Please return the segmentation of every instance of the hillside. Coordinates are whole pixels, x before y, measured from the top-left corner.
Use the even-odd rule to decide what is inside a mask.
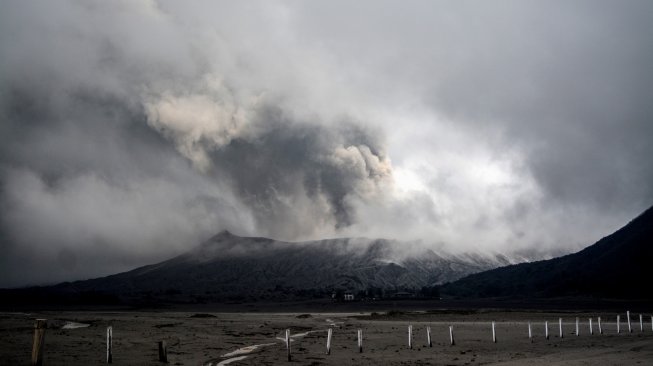
[[[186,253],[161,263],[145,266],[126,272],[101,278],[65,283],[50,287],[21,290],[39,297],[46,292],[50,299],[63,297],[102,302],[109,300],[132,302],[149,302],[166,301],[187,303],[192,302],[256,301],[319,298],[330,298],[334,292],[341,294],[348,292],[358,297],[388,297],[397,292],[422,293],[438,285],[458,279],[469,274],[508,264],[508,260],[501,256],[461,255],[442,255],[413,244],[381,239],[374,240],[345,238],[296,243],[253,237],[240,237],[227,232],[222,232]]]
[[[442,287],[442,291],[449,295],[466,298],[493,297],[550,297],[573,296],[632,299],[652,299],[646,280],[653,278],[653,207],[648,210],[619,230],[594,244],[576,253],[549,260],[511,265],[471,275]]]

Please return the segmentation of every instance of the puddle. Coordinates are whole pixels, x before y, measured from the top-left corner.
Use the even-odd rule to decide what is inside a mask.
[[[338,327],[342,324],[344,324],[344,322],[343,321],[339,321],[337,322],[331,319],[328,318],[324,320],[330,325],[328,326],[335,327],[339,326]]]
[[[268,346],[275,345],[275,343],[264,343],[266,344],[261,344],[244,347],[240,348],[236,350],[223,355],[221,357],[225,358],[226,357],[231,357],[239,355],[246,354],[253,352],[259,348],[265,347]]]
[[[239,361],[244,359],[248,357],[247,354],[254,352],[260,348],[276,345],[278,343],[263,343],[265,344],[260,344],[243,347],[233,351],[225,354],[220,357],[223,358],[228,358],[217,363],[217,361],[212,361],[205,364],[205,366],[217,366],[226,365],[232,362]],[[292,338],[300,338],[306,336],[311,333],[318,332],[323,332],[323,330],[313,330],[301,333],[291,334],[291,343],[296,340]],[[285,338],[279,337],[275,338],[285,343]]]
[[[90,324],[79,323],[75,322],[66,322],[62,327],[62,329],[70,329],[85,328],[90,326]]]
[[[240,357],[229,358],[231,359],[224,360],[216,364],[216,366],[221,366],[226,365],[233,362],[242,360],[247,358],[249,356],[238,356]]]

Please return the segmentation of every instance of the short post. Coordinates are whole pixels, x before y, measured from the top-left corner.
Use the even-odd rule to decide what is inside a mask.
[[[427,337],[427,341],[428,347],[432,347],[431,332],[431,328],[432,327],[428,326],[426,328]]]
[[[620,315],[617,315],[617,334],[620,334]]]
[[[332,333],[333,329],[331,328],[329,328],[327,334],[327,335],[326,354],[329,355],[330,353],[331,345]]]
[[[32,350],[31,365],[42,365],[43,359],[44,339],[45,335],[45,331],[47,327],[47,319],[36,319],[34,326],[33,348]]]
[[[589,318],[589,331],[590,335],[593,335],[592,318]]]
[[[495,321],[492,321],[492,335],[493,343],[496,343],[497,342],[496,338],[495,325]]]
[[[360,329],[358,329],[357,333],[358,339],[358,343],[359,353],[362,353],[363,351],[363,341],[362,330]]]
[[[285,338],[287,354],[287,361],[290,362],[291,360],[291,344],[290,346],[291,340],[290,335],[290,331],[291,330],[287,329],[285,331]]]
[[[653,314],[651,317],[651,328],[653,332]]]
[[[112,363],[112,326],[108,326],[107,328],[106,339],[106,353],[107,351],[106,358],[106,362],[108,363]]]
[[[453,331],[453,326],[449,326],[450,340],[450,342],[451,346],[455,345],[455,343]]]
[[[563,338],[563,333],[562,318],[559,318],[559,334],[560,338]]]
[[[598,320],[598,326],[599,334],[603,335],[601,321],[601,317],[598,317],[597,322]]]
[[[408,348],[411,349],[412,349],[412,325],[409,325],[408,328]]]
[[[643,318],[642,314],[639,315],[640,327],[640,332],[643,332]]]
[[[163,362],[166,363],[168,362],[167,357],[167,346],[166,341],[159,341],[158,344],[158,350],[159,362]]]
[[[545,321],[545,337],[548,341],[549,337],[549,332],[548,321]]]
[[[528,325],[528,336],[531,343],[533,342],[532,334],[532,330],[531,323],[529,320]]]
[[[629,333],[632,333],[632,329],[630,316],[630,312],[628,310],[627,312],[627,321]]]
[[[576,327],[575,332],[576,336],[579,336],[579,319],[580,318],[576,317],[576,324],[575,322]]]

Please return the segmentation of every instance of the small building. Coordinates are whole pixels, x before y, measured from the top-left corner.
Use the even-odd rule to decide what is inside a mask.
[[[354,295],[350,293],[345,293],[344,296],[344,301],[353,301],[354,299]]]

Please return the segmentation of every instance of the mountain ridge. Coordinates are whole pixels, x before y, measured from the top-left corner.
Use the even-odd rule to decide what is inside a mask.
[[[653,277],[653,272],[647,262],[653,255],[653,208],[650,208],[622,228],[578,252],[547,260],[515,264],[506,256],[474,253],[442,254],[416,243],[384,239],[336,238],[303,242],[289,242],[260,237],[242,237],[223,230],[185,253],[161,262],[140,267],[128,271],[94,279],[66,282],[51,286],[0,291],[4,298],[29,299],[75,301],[137,303],[222,303],[232,301],[278,301],[320,298],[330,298],[333,293],[349,292],[364,297],[387,297],[397,293],[432,296],[441,293],[454,299],[495,298],[601,297],[606,298],[644,298],[641,279]]]
[[[577,252],[552,259],[528,263],[515,264],[470,275],[454,282],[443,286],[442,291],[450,295],[465,298],[586,296],[612,298],[651,298],[642,287],[642,279],[653,278],[653,268],[648,262],[653,256],[653,206],[612,234]]]
[[[442,255],[424,247],[386,239],[339,238],[300,242],[287,242],[261,237],[241,237],[224,230],[185,253],[161,262],[136,268],[132,270],[94,279],[67,282],[43,288],[59,294],[96,294],[116,297],[126,302],[144,300],[181,302],[207,302],[277,300],[330,297],[335,292],[346,292],[373,297],[388,293],[406,291],[416,293],[425,288],[433,288],[469,274],[509,263],[505,256],[487,256],[471,253],[459,255]]]

